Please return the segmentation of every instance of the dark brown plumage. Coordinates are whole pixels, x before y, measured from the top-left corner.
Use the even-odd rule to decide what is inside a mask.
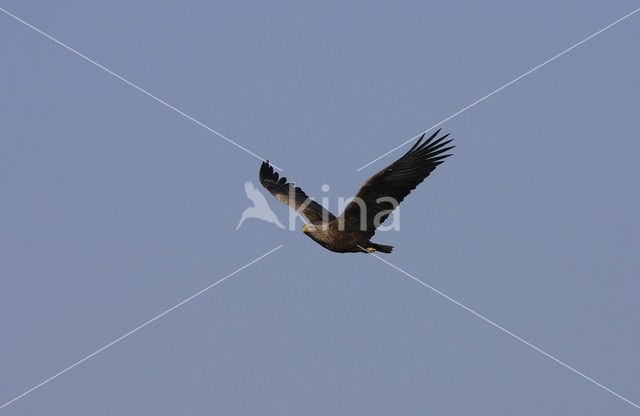
[[[455,146],[447,146],[453,139],[446,140],[448,134],[434,140],[441,130],[439,130],[423,143],[424,133],[417,141],[411,149],[399,159],[370,178],[363,184],[353,201],[348,205],[340,216],[336,217],[306,195],[302,189],[287,181],[285,177],[281,178],[267,162],[263,162],[260,171],[260,183],[274,196],[291,207],[308,222],[303,228],[303,232],[325,248],[337,252],[369,252],[378,251],[390,254],[393,247],[374,243],[370,241],[376,230],[404,198],[424,180],[446,158],[452,154],[444,154]]]

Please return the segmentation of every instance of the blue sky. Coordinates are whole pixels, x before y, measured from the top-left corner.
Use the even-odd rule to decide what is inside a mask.
[[[256,181],[260,161],[0,12],[1,84],[0,195],[0,285],[0,401],[4,403],[282,243],[284,247],[2,410],[7,415],[42,414],[390,414],[637,414],[637,409],[370,256],[329,253],[302,234],[254,220],[234,231],[247,202],[243,182]],[[333,198],[353,196],[363,181],[400,155],[399,151],[356,173],[359,167],[637,8],[637,2],[439,2],[263,3],[115,1],[99,3],[72,0],[49,3],[4,0],[0,6],[284,169],[284,174],[318,199],[326,183]],[[444,124],[456,140],[456,153],[407,198],[401,207],[401,230],[377,234],[374,241],[397,247],[384,258],[636,403],[640,400],[640,310],[637,305],[640,237],[640,197],[637,191],[637,135],[640,14],[636,14]],[[283,221],[288,208],[269,197],[269,204]]]

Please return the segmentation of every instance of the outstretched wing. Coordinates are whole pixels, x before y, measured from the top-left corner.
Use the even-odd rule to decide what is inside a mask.
[[[256,193],[256,189],[252,182],[248,181],[246,181],[244,185],[245,192],[248,198],[248,199],[253,200],[253,198]]]
[[[329,222],[336,218],[335,216],[325,209],[319,204],[309,198],[300,187],[296,187],[294,183],[288,183],[286,177],[279,178],[279,175],[267,161],[262,163],[259,175],[260,182],[275,198],[290,206],[308,222],[313,223]]]
[[[269,205],[261,192],[254,186],[252,182],[248,181],[245,184],[245,190],[247,198],[253,202],[254,206],[262,208]]]
[[[405,197],[423,181],[449,154],[443,154],[455,146],[447,146],[452,139],[444,141],[448,134],[433,141],[440,131],[439,130],[423,143],[424,133],[408,152],[399,159],[366,181],[362,186],[354,199],[345,209],[339,219],[346,231],[361,231],[369,238],[374,235],[375,231]]]

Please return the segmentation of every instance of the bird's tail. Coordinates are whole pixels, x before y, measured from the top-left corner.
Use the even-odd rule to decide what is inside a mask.
[[[387,245],[378,244],[374,243],[371,243],[371,247],[372,247],[377,251],[384,253],[391,253],[393,249],[393,246]]]

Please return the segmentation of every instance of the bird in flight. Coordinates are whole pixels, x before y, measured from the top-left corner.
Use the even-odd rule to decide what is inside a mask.
[[[341,253],[352,253],[356,252],[371,253],[375,252],[390,253],[394,247],[370,242],[376,230],[413,189],[417,187],[440,164],[452,154],[445,154],[455,146],[447,146],[453,139],[445,140],[449,134],[436,138],[440,130],[423,142],[424,133],[409,151],[397,160],[367,180],[339,217],[337,217],[308,197],[300,187],[296,187],[294,183],[288,183],[286,177],[281,177],[267,161],[262,163],[259,174],[260,183],[277,199],[292,207],[307,222],[301,231],[328,250]]]

